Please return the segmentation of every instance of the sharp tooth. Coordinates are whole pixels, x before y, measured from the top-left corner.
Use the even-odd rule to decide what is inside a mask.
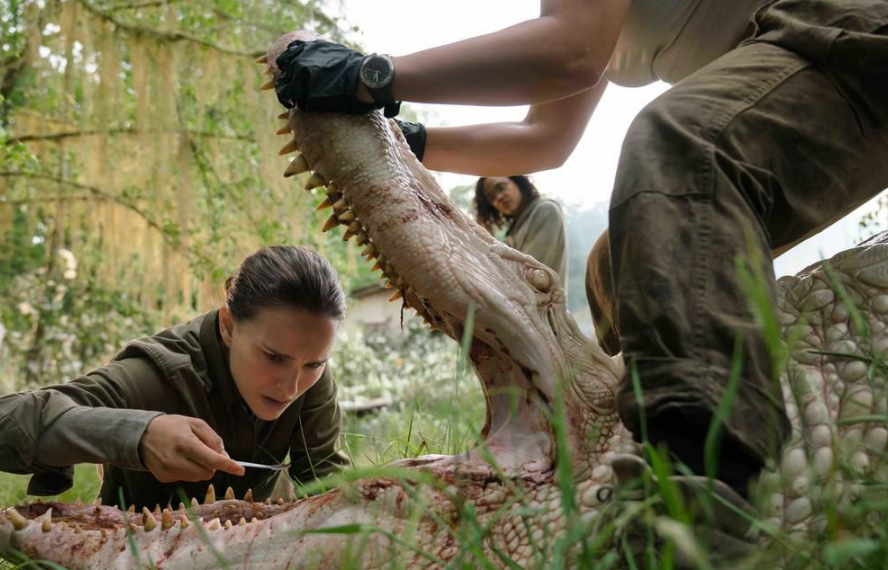
[[[314,173],[310,178],[306,184],[305,187],[306,190],[312,190],[312,189],[324,186],[327,182],[318,173]]]
[[[332,214],[327,220],[322,228],[322,232],[326,232],[334,228],[339,225],[339,221],[336,214]]]
[[[238,523],[238,526],[245,526],[247,523],[246,519],[243,517],[241,517]]]
[[[330,193],[335,193],[339,191],[339,187],[337,186],[335,182],[330,182],[327,186],[327,192]]]
[[[51,530],[52,518],[52,508],[49,508],[46,512],[43,518],[42,523],[42,532],[48,532]]]
[[[135,512],[135,505],[130,505],[127,510],[128,511],[126,512],[131,514]]]
[[[78,497],[76,501],[75,502],[75,506],[79,508],[81,508],[85,505],[84,504],[81,498]],[[28,504],[28,502],[26,500],[24,504],[26,507]]]
[[[224,525],[224,528],[227,530],[231,529],[233,525],[230,519],[228,521],[227,519]]]
[[[403,288],[405,281],[403,277],[401,276],[399,276],[397,280],[397,284],[398,288]]]
[[[215,492],[213,484],[209,484],[204,501],[204,504],[214,503],[216,500]]]
[[[30,521],[24,517],[17,511],[13,508],[11,508],[7,511],[7,515],[11,521],[13,525],[16,530],[21,530],[27,527]]]
[[[138,527],[133,523],[129,523],[128,527],[131,535],[133,535],[138,531]]]
[[[390,302],[397,300],[401,298],[402,298],[402,294],[400,290],[399,289],[394,292],[394,293],[389,299]]]
[[[369,239],[366,233],[362,231],[358,235],[356,242],[359,245],[365,245],[369,243]]]
[[[294,138],[285,145],[279,150],[279,155],[285,155],[294,152],[298,151],[298,145]],[[304,172],[308,170],[308,166],[306,162],[306,169],[296,173]],[[291,168],[293,165],[291,163]]]
[[[191,505],[192,509],[198,507],[199,503],[196,497],[192,497],[191,501]]]
[[[372,266],[371,271],[375,271],[383,269],[381,264],[377,259],[377,262]]]
[[[330,202],[329,198],[327,198],[315,209],[319,211],[332,207],[332,203]]]
[[[249,488],[246,492],[243,499],[244,502],[253,502],[253,496],[251,488]]]
[[[273,72],[270,66],[264,69],[262,73],[265,75],[270,76],[274,75],[273,74]]]
[[[185,510],[185,506],[184,502],[180,502],[179,505],[178,510],[179,512],[183,512]]]
[[[258,520],[255,516],[251,518],[250,523],[254,523],[258,522]]]
[[[161,526],[162,530],[167,530],[173,526],[174,522],[171,509],[164,509],[162,513]]]
[[[217,517],[212,520],[208,525],[208,530],[213,531],[219,530],[221,527],[221,523],[219,518]]]
[[[355,220],[355,216],[354,212],[350,210],[347,210],[341,214],[340,214],[339,218],[342,222],[349,223]]]
[[[276,117],[281,120],[288,120],[289,118],[289,111],[286,111],[282,113]]]
[[[102,504],[102,498],[100,497],[96,499],[93,504],[98,507],[100,507]]]
[[[189,521],[186,515],[182,513],[179,517],[179,520],[180,526],[183,530],[189,526]]]
[[[285,125],[285,126],[280,128],[276,133],[278,135],[283,135],[290,134],[291,132],[290,127]]]
[[[386,280],[386,282],[383,286],[387,289],[391,289],[395,288],[395,286],[390,280]]]
[[[277,501],[277,503],[279,506],[283,506],[284,504],[284,500],[281,498],[280,497]]]
[[[355,233],[351,229],[347,228],[342,237],[343,241],[347,241],[353,237],[354,237]]]
[[[83,532],[81,527],[79,524],[75,524],[73,528],[73,533],[75,534],[79,534]]]
[[[270,498],[268,498],[265,500],[265,504],[267,505],[271,505],[272,503]]]
[[[333,206],[334,210],[343,210],[348,208],[348,204],[344,198],[343,198],[334,203]]]
[[[384,264],[387,262],[387,258],[383,255],[385,254],[379,254],[377,258],[377,260],[380,264]]]
[[[368,244],[361,252],[360,256],[371,256],[371,257],[375,255],[376,250],[373,244]]]
[[[356,221],[354,221],[349,225],[348,230],[356,234],[360,232],[362,229],[360,222]]]
[[[310,171],[308,165],[306,161],[302,155],[300,155],[292,161],[285,171],[284,177],[290,177],[296,174],[299,174]]]
[[[226,491],[224,497],[225,500],[233,500],[235,499],[235,495],[233,489],[229,486]]]
[[[267,54],[261,56],[254,60],[254,63],[259,64],[267,64],[268,62],[267,58]]]
[[[152,513],[146,508],[148,507],[143,507],[142,515],[143,517],[143,524],[145,532],[149,532],[157,527],[157,522]]]
[[[259,89],[262,90],[269,90],[274,89],[275,85],[275,82],[273,78],[270,78],[261,85]]]

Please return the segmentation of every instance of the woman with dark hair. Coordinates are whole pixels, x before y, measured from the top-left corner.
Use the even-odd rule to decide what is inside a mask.
[[[341,420],[336,397],[336,387],[327,364],[345,313],[345,297],[335,270],[323,257],[301,246],[266,247],[246,258],[225,284],[225,302],[218,308],[152,336],[133,340],[105,366],[65,384],[0,397],[0,470],[16,473],[34,473],[27,492],[34,495],[54,495],[72,486],[74,463],[105,464],[101,498],[107,504],[118,504],[121,490],[124,503],[141,507],[180,501],[179,487],[187,496],[203,496],[210,482],[219,490],[231,487],[240,497],[250,488],[254,501],[270,497],[279,478],[276,471],[244,467],[234,460],[277,465],[290,455],[289,477],[303,483],[331,473],[345,462],[336,451]]]
[[[558,273],[565,288],[567,275],[567,244],[564,220],[560,205],[555,201],[541,196],[538,190],[528,177],[522,174],[505,177],[482,177],[478,179],[475,189],[474,205],[476,210],[476,221],[492,233],[508,224],[504,242],[511,247],[531,256]]]

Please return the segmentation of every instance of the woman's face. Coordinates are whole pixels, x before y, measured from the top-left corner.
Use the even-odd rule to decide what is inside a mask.
[[[484,182],[483,191],[486,198],[491,205],[503,216],[514,217],[521,211],[522,205],[522,195],[520,190],[516,184],[508,177],[487,177]]]
[[[220,324],[222,337],[230,352],[230,369],[240,394],[255,416],[266,421],[278,419],[289,405],[315,384],[321,376],[334,346],[340,320],[285,305],[261,309],[252,319],[242,322],[235,321],[225,305],[220,311]]]

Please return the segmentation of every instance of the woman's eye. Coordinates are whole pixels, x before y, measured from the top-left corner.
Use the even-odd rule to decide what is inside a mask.
[[[325,363],[321,362],[322,363],[313,363],[306,365],[310,368],[313,369],[317,369],[323,367]]]
[[[283,360],[281,356],[271,353],[265,353],[268,360],[275,362],[279,362]]]

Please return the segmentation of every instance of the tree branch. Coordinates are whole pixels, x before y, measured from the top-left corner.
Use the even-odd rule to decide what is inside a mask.
[[[184,131],[176,130],[154,129],[120,128],[110,129],[87,129],[54,133],[21,135],[9,137],[7,140],[12,143],[23,143],[33,141],[55,141],[73,138],[106,134],[115,135],[121,134],[134,135],[145,133],[179,133]],[[185,134],[200,138],[213,138],[231,140],[239,140],[249,142],[257,142],[253,137],[245,135],[227,135],[214,133],[206,131],[186,131]]]
[[[225,46],[221,46],[208,41],[180,31],[168,31],[155,28],[138,26],[124,21],[111,14],[96,7],[86,0],[77,0],[87,11],[96,16],[112,23],[118,28],[136,34],[149,34],[158,38],[173,42],[178,41],[186,41],[196,43],[220,52],[241,57],[249,57],[254,58],[264,54],[264,50],[258,50],[249,52],[236,50]]]
[[[177,251],[183,251],[182,243],[171,238],[164,230],[162,226],[136,205],[118,196],[100,188],[83,184],[51,175],[31,172],[7,171],[0,171],[0,177],[15,178],[31,178],[43,180],[85,191],[104,200],[113,202],[131,211],[140,217],[152,228],[158,231],[164,240]],[[192,255],[210,267],[214,266],[213,260],[194,248],[185,248],[185,253]],[[45,201],[58,201],[59,199],[49,198]]]

